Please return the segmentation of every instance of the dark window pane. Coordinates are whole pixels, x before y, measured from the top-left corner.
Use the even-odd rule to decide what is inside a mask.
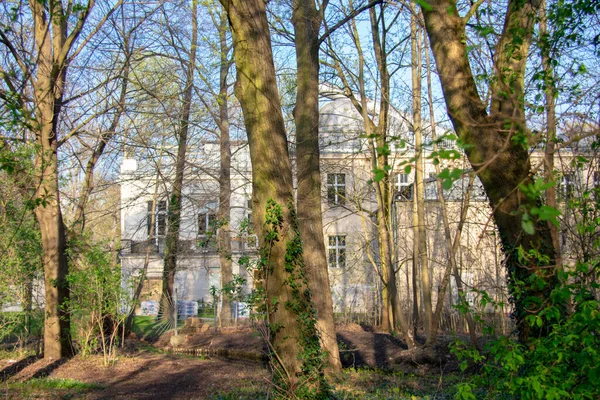
[[[338,192],[337,203],[337,204],[341,205],[345,204],[346,194],[346,192],[345,187],[338,187],[337,194]]]
[[[163,236],[166,234],[166,214],[162,213],[157,216],[158,230],[158,235]]]
[[[329,249],[329,263],[330,267],[336,267],[336,250],[334,249]]]
[[[202,235],[206,234],[207,226],[207,225],[206,221],[207,217],[206,213],[200,213],[198,216],[198,235]]]
[[[209,214],[208,217],[208,223],[207,230],[213,231],[216,230],[216,223],[217,219],[215,214]]]
[[[328,203],[331,204],[336,204],[336,191],[334,187],[328,187],[327,191],[327,195]]]

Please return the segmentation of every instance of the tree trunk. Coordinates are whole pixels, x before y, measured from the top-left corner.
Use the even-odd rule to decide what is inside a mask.
[[[268,319],[275,369],[274,378],[293,392],[306,387],[322,393],[326,392],[321,372],[323,368],[318,335],[315,326],[315,317],[304,275],[300,239],[295,216],[291,166],[288,151],[286,134],[277,85],[265,5],[262,0],[220,0],[227,13],[232,30],[237,76],[235,92],[242,106],[252,165],[253,217],[261,247],[261,261]]]
[[[416,344],[413,336],[409,329],[408,322],[400,307],[397,296],[396,274],[392,251],[391,208],[393,197],[391,190],[389,173],[390,167],[388,158],[384,151],[376,150],[388,148],[387,137],[389,102],[389,73],[387,65],[387,54],[384,45],[387,32],[382,14],[378,18],[374,9],[370,8],[370,24],[375,56],[379,74],[381,93],[378,114],[377,126],[369,116],[364,71],[365,61],[355,20],[350,20],[353,39],[358,55],[358,80],[360,100],[354,95],[340,62],[334,58],[334,67],[343,83],[348,97],[357,111],[361,114],[369,149],[372,170],[382,176],[378,179],[374,179],[373,183],[377,205],[376,218],[381,267],[383,311],[382,316],[382,329],[389,332],[396,328],[400,330],[408,346],[413,348]],[[381,21],[383,28],[380,33],[379,26]]]
[[[555,94],[556,90],[555,83],[554,71],[547,42],[543,39],[541,42],[542,66],[544,69],[544,89],[546,105],[546,145],[544,155],[544,177],[547,182],[556,182],[556,178],[554,172],[554,158],[556,139],[556,125]],[[561,269],[562,265],[559,232],[559,227],[553,224],[549,224],[550,233],[553,245],[556,255],[555,259],[557,269]],[[546,1],[542,0],[540,7],[540,12],[539,35],[543,38],[547,35],[547,26]],[[550,207],[557,209],[558,205],[557,200],[557,186],[556,184],[546,190],[546,204]]]
[[[444,306],[444,299],[450,283],[450,275],[454,272],[457,288],[459,288],[460,299],[461,303],[465,301],[463,293],[462,282],[458,273],[457,261],[456,257],[461,238],[462,231],[470,203],[470,194],[474,178],[473,174],[470,175],[469,184],[463,198],[459,223],[455,234],[454,243],[452,240],[447,206],[444,195],[442,183],[439,177],[440,173],[440,167],[438,163],[435,164],[436,180],[436,184],[442,217],[447,251],[449,260],[444,273],[440,291],[439,290],[433,321],[433,329],[437,336]],[[432,88],[429,50],[426,45],[426,59],[427,81],[429,110],[431,125],[433,148],[434,153],[437,153],[438,149]],[[475,328],[475,323],[471,314],[468,311],[465,315],[472,343],[477,348],[479,348]]]
[[[435,344],[436,339],[433,327],[432,296],[431,292],[432,288],[428,259],[426,226],[425,219],[425,197],[424,154],[422,140],[421,101],[421,47],[419,41],[419,32],[417,26],[417,17],[415,3],[411,1],[411,52],[412,98],[413,130],[415,141],[415,173],[416,191],[414,199],[417,205],[418,239],[418,243],[421,277],[421,287],[423,296],[424,328],[426,336],[426,346]]]
[[[186,160],[187,139],[189,130],[191,103],[194,85],[194,73],[196,65],[196,54],[198,34],[197,15],[197,0],[192,0],[191,8],[192,30],[189,57],[186,64],[182,59],[182,63],[186,71],[186,77],[179,132],[177,136],[178,142],[178,148],[175,169],[175,178],[172,184],[172,190],[168,207],[169,211],[167,219],[167,229],[165,247],[165,257],[163,275],[163,286],[160,307],[162,318],[166,320],[172,318],[176,305],[173,300],[177,264],[179,237],[181,219],[182,191]],[[178,321],[173,321],[174,328]]]
[[[219,223],[218,238],[221,290],[233,280],[230,224],[231,172],[231,157],[228,103],[228,90],[227,79],[230,65],[229,52],[226,35],[227,23],[226,14],[223,10],[220,15],[220,24],[218,28],[220,51],[220,73],[219,96],[217,103],[219,104],[219,121],[218,125],[220,133],[220,163],[219,186],[219,205],[217,217]],[[221,326],[230,326],[232,322],[232,306],[231,299],[227,296],[222,294],[221,303],[220,322]]]
[[[321,196],[320,154],[318,137],[319,119],[319,101],[318,97],[319,71],[319,31],[322,22],[322,18],[313,1],[295,1],[292,17],[295,33],[297,72],[297,94],[294,115],[296,127],[296,156],[298,185],[297,196],[298,217],[308,284],[317,314],[317,328],[319,332],[322,348],[327,352],[329,372],[338,373],[342,370],[334,323],[332,296],[330,286],[323,232]]]
[[[45,359],[59,359],[72,354],[69,313],[62,307],[69,298],[69,290],[66,278],[68,271],[65,230],[61,211],[58,178],[58,130],[59,116],[61,111],[67,70],[69,62],[68,58],[71,47],[81,31],[93,4],[89,3],[81,10],[79,15],[74,15],[75,24],[70,33],[67,32],[69,22],[66,16],[61,1],[51,0],[46,3],[30,0],[29,4],[34,22],[34,29],[37,71],[34,81],[35,120],[32,125],[38,147],[35,162],[38,184],[35,195],[41,203],[35,208],[35,215],[40,225],[44,256],[45,294],[46,303],[45,308],[44,355]]]
[[[44,358],[54,360],[72,355],[69,313],[62,307],[69,298],[69,288],[66,278],[68,271],[68,265],[66,255],[66,241],[62,214],[60,209],[58,185],[58,174],[55,153],[48,144],[48,141],[44,141],[47,146],[42,146],[41,154],[37,156],[37,166],[42,168],[42,181],[36,193],[36,198],[47,198],[46,205],[40,205],[35,210],[35,214],[39,223],[42,237],[42,247],[44,252],[45,302],[44,345]],[[54,157],[44,157],[43,154],[53,154]]]
[[[498,44],[494,61],[494,71],[502,73],[495,77],[492,89],[492,105],[489,113],[479,95],[469,63],[465,35],[465,22],[459,15],[455,2],[447,0],[428,1],[429,7],[423,9],[426,27],[439,74],[449,115],[460,139],[468,145],[466,152],[470,162],[482,182],[489,199],[507,260],[509,290],[515,306],[515,315],[521,341],[526,341],[530,335],[542,335],[547,333],[546,327],[532,328],[524,319],[529,315],[534,315],[550,302],[549,294],[557,282],[555,269],[547,267],[555,264],[555,251],[547,221],[534,221],[534,234],[527,234],[522,230],[523,209],[535,205],[518,187],[532,182],[527,146],[520,143],[527,143],[524,109],[524,79],[525,65],[539,3],[535,1],[524,1],[512,0],[508,2],[504,28]],[[551,263],[531,258],[524,260],[518,256],[520,246],[527,255],[531,249],[547,256]]]
[[[419,289],[419,270],[419,226],[416,196],[417,188],[417,180],[415,179],[413,183],[413,203],[412,212],[413,234],[412,274],[412,295],[413,299],[412,316],[412,323],[413,335],[416,339],[418,332],[420,315],[419,306],[421,302],[420,295],[421,291]]]

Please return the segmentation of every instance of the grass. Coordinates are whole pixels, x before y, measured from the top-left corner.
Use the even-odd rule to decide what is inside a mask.
[[[162,334],[174,328],[167,322],[158,320],[155,316],[135,316],[134,319],[132,329],[135,334],[140,338],[149,341],[157,340]],[[177,325],[179,329],[184,326],[184,321],[180,320]]]
[[[460,377],[454,374],[441,377],[437,374],[416,375],[379,370],[361,369],[351,369],[343,371],[342,375],[332,384],[334,398],[346,400],[405,400],[452,399],[456,391],[454,388]],[[242,400],[265,399],[272,397],[267,383],[265,387],[250,385],[246,387],[237,387],[230,390],[216,393],[211,396],[209,400]]]
[[[22,382],[11,383],[6,386],[7,392],[11,394],[11,398],[32,399],[37,398],[54,399],[52,398],[69,399],[86,392],[105,389],[105,386],[95,383],[87,383],[72,379],[42,378],[37,378]]]
[[[418,375],[378,370],[351,370],[344,370],[342,377],[334,384],[336,397],[349,400],[366,400],[421,399],[448,399],[453,398],[454,386],[459,378],[454,375],[442,376],[435,374]]]

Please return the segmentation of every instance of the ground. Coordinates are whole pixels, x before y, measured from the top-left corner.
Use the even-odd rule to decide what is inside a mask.
[[[0,360],[0,378],[4,383],[0,396],[13,399],[30,398],[59,399],[246,399],[267,398],[270,391],[268,361],[261,336],[252,328],[226,330],[216,333],[211,330],[200,333],[185,333],[183,342],[173,349],[169,332],[151,345],[143,340],[131,337],[126,340],[126,345],[112,365],[105,366],[101,356],[83,358],[78,356],[60,363],[50,363],[32,356],[19,360]],[[338,336],[345,373],[334,382],[336,393],[346,399],[371,398],[375,399],[444,397],[445,375],[456,370],[456,363],[447,353],[447,341],[429,352],[408,351],[402,341],[389,335],[368,331],[357,325],[338,326]]]

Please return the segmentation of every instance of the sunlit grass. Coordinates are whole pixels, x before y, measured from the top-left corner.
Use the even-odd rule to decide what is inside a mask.
[[[106,386],[95,383],[89,383],[67,378],[63,379],[57,378],[35,378],[22,382],[9,383],[5,388],[9,398],[30,399],[38,398],[51,399],[58,398],[63,399],[67,399],[71,398],[75,395],[91,391],[105,390]]]

